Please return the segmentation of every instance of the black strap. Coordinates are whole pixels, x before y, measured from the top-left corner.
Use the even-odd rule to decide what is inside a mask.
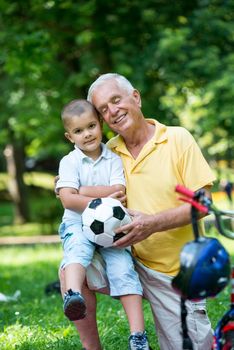
[[[185,303],[185,299],[181,297],[181,319],[182,329],[183,345],[182,349],[185,350],[193,350],[193,347],[192,342],[188,334],[188,329],[186,319],[187,315],[187,311]]]
[[[196,208],[192,206],[191,209],[191,218],[193,230],[195,238],[196,242],[197,241],[200,235],[199,233],[198,222],[198,213]]]

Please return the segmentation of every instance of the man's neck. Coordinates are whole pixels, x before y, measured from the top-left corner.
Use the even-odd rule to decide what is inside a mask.
[[[153,137],[155,130],[155,125],[148,123],[144,120],[144,122],[136,129],[131,133],[131,132],[125,137],[124,138],[125,143],[128,150],[135,160],[147,142]]]

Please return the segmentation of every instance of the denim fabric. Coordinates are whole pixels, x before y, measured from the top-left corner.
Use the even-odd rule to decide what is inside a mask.
[[[142,289],[138,275],[135,270],[132,257],[129,251],[125,249],[111,248],[96,248],[96,246],[86,238],[82,231],[80,224],[63,222],[59,228],[59,232],[64,252],[64,256],[61,265],[61,269],[72,263],[78,263],[87,268],[92,261],[95,249],[97,249],[106,264],[106,272],[109,284],[110,291],[110,295],[116,297],[124,295],[133,294],[142,295]]]

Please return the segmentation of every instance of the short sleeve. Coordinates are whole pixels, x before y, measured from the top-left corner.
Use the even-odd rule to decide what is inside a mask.
[[[185,186],[193,190],[197,190],[207,185],[211,185],[215,178],[215,177],[208,163],[204,157],[200,148],[196,142],[193,137],[188,131],[184,129],[184,141],[186,142],[186,146],[181,153],[178,164],[180,171],[181,176],[184,182]]]
[[[111,165],[110,182],[110,186],[118,184],[126,186],[125,185],[125,179],[124,175],[123,166],[121,158],[117,155],[113,153],[112,152]]]
[[[56,189],[67,187],[68,188],[72,188],[79,189],[80,185],[79,174],[78,168],[78,164],[70,160],[68,156],[64,156],[60,162],[59,167],[59,179],[56,185]]]

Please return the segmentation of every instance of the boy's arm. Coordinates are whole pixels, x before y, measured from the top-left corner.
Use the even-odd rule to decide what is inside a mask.
[[[68,188],[64,187],[59,189],[59,198],[64,208],[67,209],[79,212],[83,212],[90,200],[92,200],[92,198],[79,194],[78,190],[77,190],[74,188]]]
[[[95,198],[102,197],[107,197],[115,193],[115,192],[122,191],[124,195],[126,190],[125,187],[126,186],[119,184],[115,184],[117,185],[107,186],[103,186],[99,185],[95,186],[84,186],[80,187],[79,192],[82,195]]]
[[[111,196],[120,200],[123,198],[126,200],[125,193],[125,186],[121,185],[114,185],[110,186],[86,186],[80,187],[79,191],[73,188],[59,188],[59,197],[61,201],[64,208],[75,211],[79,212],[83,212],[89,202],[93,199],[99,197],[106,197]]]
[[[125,190],[126,192],[122,163],[120,158],[113,154],[111,160],[111,170],[110,177],[109,181],[110,185],[84,186],[80,186],[79,179],[77,175],[79,172],[77,168],[76,163],[72,162],[68,163],[69,159],[68,157],[64,157],[60,164],[59,173],[63,175],[61,182],[57,181],[57,193],[59,190],[59,197],[62,203],[64,208],[69,209],[75,211],[82,212],[90,201],[95,198],[106,197],[110,196],[119,199],[123,205],[126,205],[126,199]],[[69,169],[69,172],[66,170]]]
[[[111,197],[119,200],[122,204],[122,205],[127,206],[127,203],[126,190],[125,186],[121,184],[115,184],[117,185],[107,186],[81,186],[79,190],[80,194],[90,197],[90,201],[91,200],[95,198]]]

